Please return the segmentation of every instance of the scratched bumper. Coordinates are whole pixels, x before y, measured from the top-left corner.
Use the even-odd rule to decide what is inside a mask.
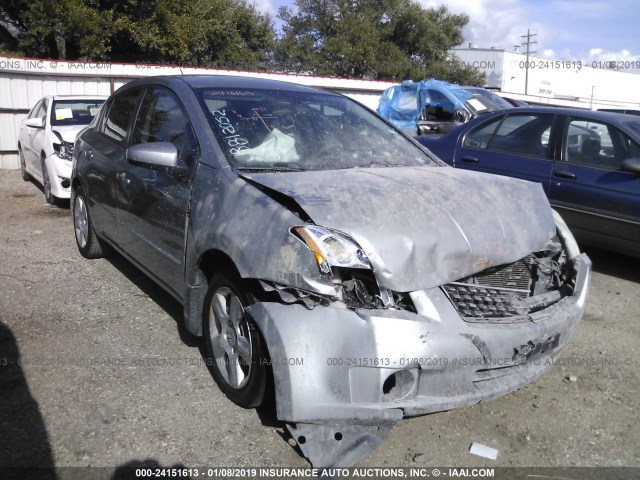
[[[397,310],[351,310],[320,306],[308,311],[304,306],[262,302],[247,308],[266,339],[274,374],[278,418],[283,421],[313,423],[329,422],[350,423],[375,423],[394,422],[403,417],[441,411],[477,403],[501,396],[533,381],[551,366],[573,334],[584,310],[591,268],[591,261],[583,254],[573,259],[576,275],[573,294],[548,307],[531,322],[507,324],[465,322],[439,287],[425,291],[430,306],[419,314]]]

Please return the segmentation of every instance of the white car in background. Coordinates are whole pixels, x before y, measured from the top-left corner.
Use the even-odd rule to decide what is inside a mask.
[[[72,164],[71,160],[76,135],[94,119],[107,97],[98,95],[94,96],[79,95],[77,96],[47,96],[38,101],[21,124],[18,141],[18,147],[22,177],[26,181],[33,179],[42,184],[46,200],[50,204],[56,204],[61,199],[70,199],[70,179]]]

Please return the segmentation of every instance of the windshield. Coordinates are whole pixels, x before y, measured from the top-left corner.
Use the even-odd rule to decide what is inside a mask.
[[[348,98],[334,94],[255,89],[201,89],[196,92],[208,114],[211,127],[229,162],[238,169],[281,170],[327,170],[374,166],[398,166],[437,165],[423,151],[371,112]]]
[[[88,125],[98,113],[105,100],[101,99],[85,99],[83,100],[57,100],[53,102],[53,107],[51,113],[51,126],[58,126]]]
[[[472,97],[466,100],[466,103],[476,115],[509,108],[513,108],[513,106],[507,101],[489,90],[477,88],[462,88],[472,94]]]

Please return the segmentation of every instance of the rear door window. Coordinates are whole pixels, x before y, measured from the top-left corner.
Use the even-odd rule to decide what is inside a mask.
[[[464,147],[476,148],[522,156],[538,158],[549,158],[549,137],[554,118],[554,114],[543,113],[539,114],[513,114],[494,120],[488,124],[484,124],[471,131],[467,136],[464,142]]]
[[[498,127],[503,118],[504,117],[498,117],[492,121],[482,124],[467,134],[463,146],[468,148],[487,149],[489,141]]]

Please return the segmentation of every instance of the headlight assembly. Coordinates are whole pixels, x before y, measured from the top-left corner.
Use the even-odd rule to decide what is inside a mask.
[[[61,143],[53,143],[53,147],[56,154],[59,157],[66,160],[71,160],[74,148],[74,144],[63,140],[61,140]]]
[[[331,267],[342,267],[366,269],[372,269],[369,260],[359,245],[352,239],[346,235],[323,227],[312,225],[293,227],[292,233],[304,242],[314,254],[320,271],[324,273],[331,273]]]

